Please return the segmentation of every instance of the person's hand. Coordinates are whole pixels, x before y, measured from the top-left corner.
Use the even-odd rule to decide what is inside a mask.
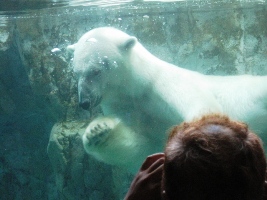
[[[132,182],[124,200],[161,200],[161,184],[163,168],[164,158],[164,153],[159,153],[148,156],[145,161],[142,165],[139,171]]]

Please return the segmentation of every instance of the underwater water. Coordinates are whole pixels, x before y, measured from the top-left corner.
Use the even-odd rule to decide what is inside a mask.
[[[67,46],[76,42],[85,33],[93,28],[106,26],[115,27],[137,38],[139,42],[155,56],[172,64],[188,69],[211,75],[267,75],[267,6],[266,1],[211,1],[207,0],[169,1],[106,1],[102,0],[86,1],[36,1],[16,0],[8,3],[4,0],[0,0],[0,199],[74,199],[107,200],[122,199],[129,185],[132,175],[123,170],[98,161],[85,153],[82,145],[81,138],[86,124],[90,119],[90,114],[78,106],[77,80],[73,74],[72,55],[66,50]],[[267,138],[261,136],[264,142]]]

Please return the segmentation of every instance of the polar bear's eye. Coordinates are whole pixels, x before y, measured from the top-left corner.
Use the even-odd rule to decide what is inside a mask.
[[[92,75],[95,76],[99,75],[101,72],[101,70],[97,69],[93,69],[92,71]]]

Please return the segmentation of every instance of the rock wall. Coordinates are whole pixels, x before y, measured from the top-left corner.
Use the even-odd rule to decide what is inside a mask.
[[[48,112],[36,100],[30,84],[29,79],[22,61],[19,44],[14,34],[15,28],[12,26],[7,29],[1,28],[0,33],[8,33],[4,41],[2,39],[0,55],[0,136],[0,187],[1,199],[55,199],[56,195],[56,190],[54,186],[54,179],[46,151],[46,148],[49,137],[47,133],[49,133],[54,122],[49,116]]]
[[[137,37],[141,43],[155,55],[162,59],[182,67],[210,74],[228,75],[233,74],[267,74],[267,28],[266,24],[267,12],[267,6],[263,4],[259,6],[241,6],[239,2],[231,3],[227,2],[217,5],[213,2],[194,5],[189,2],[171,3],[134,3],[122,6],[104,7],[66,7],[34,11],[20,15],[2,16],[0,26],[0,144],[0,192],[4,199],[106,199],[122,199],[126,191],[132,176],[118,169],[112,168],[91,158],[84,153],[81,143],[81,135],[85,126],[90,120],[88,113],[78,108],[77,103],[77,90],[76,81],[72,71],[71,55],[67,53],[66,46],[77,41],[82,34],[93,28],[103,26],[113,26]]]
[[[56,123],[53,127],[48,146],[48,152],[49,158],[56,176],[56,186],[58,190],[60,199],[116,199],[112,189],[110,186],[113,181],[111,176],[112,172],[110,168],[100,163],[93,159],[88,157],[84,151],[82,144],[81,137],[88,123],[82,122],[66,122]],[[104,181],[107,183],[102,183]]]

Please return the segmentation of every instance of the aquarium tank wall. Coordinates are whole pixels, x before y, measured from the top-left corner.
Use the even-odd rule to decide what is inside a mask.
[[[259,75],[263,76],[267,74],[267,5],[265,0],[188,0],[176,1],[124,0],[104,1],[100,0],[82,1],[75,0],[65,1],[18,0],[12,1],[0,0],[0,150],[0,199],[31,199],[106,200],[123,199],[125,194],[134,175],[124,169],[101,162],[86,153],[82,143],[82,136],[88,124],[93,117],[102,113],[101,109],[90,112],[79,107],[77,83],[77,79],[73,71],[73,54],[67,50],[67,46],[76,43],[81,36],[88,31],[98,27],[114,27],[136,38],[147,50],[160,59],[180,67],[210,75],[228,76],[233,75]],[[263,141],[267,141],[267,137],[261,134]]]

